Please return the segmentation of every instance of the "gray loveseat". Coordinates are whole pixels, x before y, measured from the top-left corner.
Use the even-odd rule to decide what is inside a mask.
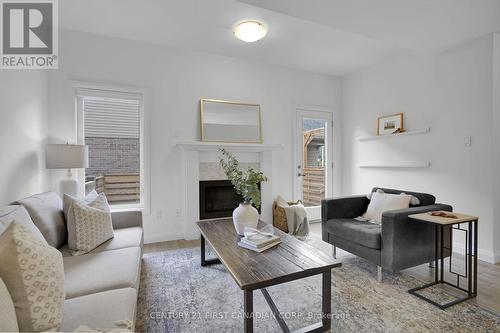
[[[435,257],[435,230],[432,225],[411,221],[408,215],[438,210],[452,211],[452,206],[444,204],[436,204],[434,195],[407,191],[381,188],[385,193],[398,194],[402,192],[413,195],[419,199],[420,204],[406,209],[388,211],[383,213],[381,225],[369,222],[361,222],[353,219],[362,215],[366,212],[369,202],[367,195],[327,199],[323,200],[321,209],[322,229],[322,239],[334,246],[334,257],[337,247],[363,258],[378,266],[378,280],[382,281],[382,269],[394,272],[426,263],[431,263]],[[450,232],[449,227],[445,232],[444,239],[449,239],[446,234]],[[379,188],[373,188],[373,192]]]
[[[112,221],[114,229],[114,237],[87,254],[78,256],[71,256],[66,243],[67,236],[63,212],[63,204],[61,198],[56,193],[48,192],[22,199],[9,206],[0,207],[0,235],[13,219],[32,230],[38,229],[50,245],[59,249],[63,256],[65,279],[64,284],[66,295],[64,306],[63,320],[60,330],[66,332],[73,332],[79,325],[84,325],[90,328],[112,329],[117,327],[117,322],[125,322],[134,325],[139,285],[143,242],[142,213],[138,211],[112,212]]]

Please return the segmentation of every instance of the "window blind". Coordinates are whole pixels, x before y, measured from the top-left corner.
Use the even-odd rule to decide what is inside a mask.
[[[140,115],[141,101],[137,99],[103,98],[97,97],[83,97],[84,128],[85,137],[129,138],[139,138],[140,132]]]

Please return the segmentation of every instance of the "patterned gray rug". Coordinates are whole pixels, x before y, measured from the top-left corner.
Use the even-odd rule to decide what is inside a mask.
[[[242,332],[243,294],[222,264],[201,268],[199,248],[188,248],[144,255],[135,330],[144,332]],[[332,331],[337,332],[500,332],[500,316],[469,302],[462,303],[443,311],[407,293],[408,289],[423,284],[414,278],[403,274],[384,274],[384,283],[376,283],[376,267],[359,258],[351,257],[343,259],[343,266],[332,271]],[[321,278],[317,276],[268,288],[279,309],[283,312],[287,323],[292,330],[317,322],[321,309]],[[254,294],[254,332],[281,332],[262,294],[256,290]]]

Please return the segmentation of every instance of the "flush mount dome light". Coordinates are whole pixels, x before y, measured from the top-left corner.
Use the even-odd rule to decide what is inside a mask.
[[[250,43],[255,42],[265,37],[267,33],[266,27],[261,23],[257,21],[245,21],[236,25],[234,29],[234,33],[235,37],[243,41]]]

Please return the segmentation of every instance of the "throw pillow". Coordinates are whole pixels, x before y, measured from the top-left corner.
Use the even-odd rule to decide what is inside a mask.
[[[73,201],[78,200],[77,198],[67,194],[64,194],[63,199],[63,208],[64,216],[67,221],[68,217],[68,212],[70,207],[73,202]],[[98,197],[98,193],[94,190],[93,190],[87,194],[82,200],[88,204],[92,202]]]
[[[416,206],[420,205],[420,200],[416,197],[412,195],[411,194],[411,199],[410,203],[412,206]],[[371,198],[374,192],[370,192],[366,197],[371,200]],[[384,193],[384,191],[380,189],[377,189],[376,192],[379,193]],[[399,193],[402,195],[406,195],[406,193],[404,192]]]
[[[38,331],[57,330],[62,321],[63,313],[63,305],[65,297],[64,286],[64,273],[62,255],[58,250],[41,241],[26,228],[14,220],[0,237],[0,275],[9,291],[15,307],[18,324],[20,331]]]
[[[2,279],[0,279],[0,332],[19,332],[15,310],[13,302],[8,290],[4,283]]]
[[[371,221],[373,220],[376,223],[380,224],[382,220],[382,216],[383,212],[393,210],[408,208],[410,203],[411,197],[410,195],[398,194],[400,195],[393,194],[389,194],[374,192],[372,196],[366,212],[362,217],[366,220]]]
[[[101,192],[95,200],[88,204],[80,200],[73,200],[68,212],[68,218],[67,222],[68,230],[68,246],[73,256],[74,255],[86,254],[114,236],[110,210],[105,194]]]

